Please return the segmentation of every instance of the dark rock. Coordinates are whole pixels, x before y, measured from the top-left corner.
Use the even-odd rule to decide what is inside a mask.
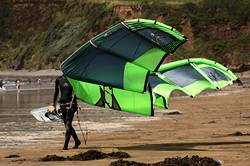
[[[45,157],[38,160],[41,161],[65,161],[67,158],[61,156],[53,155],[48,155]]]
[[[236,132],[235,132],[231,134],[228,135],[231,136],[250,136],[250,134],[249,133],[245,133],[245,134],[239,131],[238,131]]]
[[[236,136],[243,136],[243,133],[238,131],[229,135]]]
[[[18,160],[13,160],[10,162],[18,162],[18,164],[23,164],[21,163],[27,160],[25,159],[16,159]]]
[[[13,155],[9,155],[4,158],[19,158],[21,156],[14,154]]]

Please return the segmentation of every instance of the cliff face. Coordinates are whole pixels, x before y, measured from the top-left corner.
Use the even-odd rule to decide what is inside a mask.
[[[218,2],[211,0],[204,0],[199,4],[185,3],[177,5],[171,5],[164,3],[143,3],[135,2],[131,4],[121,2],[117,3],[111,3],[87,1],[81,0],[77,1],[57,0],[2,0],[0,4],[0,68],[4,70],[7,69],[13,69],[17,70],[25,68],[34,70],[48,68],[58,68],[62,61],[85,42],[97,34],[103,31],[113,24],[122,20],[141,17],[142,18],[156,19],[162,22],[174,27],[187,36],[189,40],[173,55],[168,59],[175,60],[190,57],[204,57],[215,60],[227,65],[232,65],[248,64],[250,61],[250,22],[249,14],[250,3],[246,0],[233,0],[229,2],[225,0]]]

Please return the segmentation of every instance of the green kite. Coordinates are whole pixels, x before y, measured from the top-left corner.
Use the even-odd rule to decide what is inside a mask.
[[[204,59],[193,59],[178,61],[160,66],[165,57],[173,52],[186,41],[186,37],[172,27],[153,20],[141,19],[135,19],[122,22],[113,26],[90,40],[83,45],[64,61],[60,68],[65,75],[72,86],[77,97],[89,104],[127,112],[153,116],[154,112],[153,105],[169,108],[169,98],[173,90],[179,90],[190,96],[194,96],[206,89],[218,89],[230,84],[234,81],[238,79],[232,72],[218,63]]]
[[[165,108],[169,108],[169,101],[171,94],[174,90],[178,90],[191,97],[197,96],[199,94],[203,91],[207,89],[220,89],[225,87],[228,85],[232,85],[234,82],[241,83],[239,79],[227,68],[217,62],[202,58],[193,58],[189,59],[181,60],[162,65],[157,72],[150,75],[149,83],[153,87],[154,99],[154,105]]]

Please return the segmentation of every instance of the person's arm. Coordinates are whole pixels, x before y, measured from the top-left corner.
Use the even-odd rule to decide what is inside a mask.
[[[57,98],[59,93],[59,81],[60,80],[56,79],[55,84],[55,89],[53,102],[53,106],[56,107]]]

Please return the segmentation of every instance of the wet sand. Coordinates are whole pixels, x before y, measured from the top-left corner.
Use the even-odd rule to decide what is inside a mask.
[[[126,152],[132,156],[129,160],[151,163],[160,161],[167,157],[174,157],[178,156],[183,157],[187,155],[192,156],[192,155],[207,156],[219,160],[226,165],[234,165],[247,166],[250,162],[250,136],[246,134],[250,133],[250,90],[247,85],[245,88],[233,86],[222,91],[201,96],[195,98],[179,97],[171,99],[171,111],[177,111],[181,114],[168,114],[168,111],[158,110],[155,117],[132,116],[129,114],[116,114],[112,111],[108,112],[109,117],[102,116],[107,113],[102,110],[98,111],[94,111],[89,107],[86,111],[89,109],[90,113],[80,112],[81,117],[84,121],[81,127],[87,126],[89,131],[87,145],[82,145],[76,150],[71,148],[67,151],[61,150],[63,143],[63,128],[60,129],[61,123],[39,124],[46,127],[34,135],[27,134],[27,142],[22,142],[26,137],[22,131],[20,134],[20,143],[16,143],[16,138],[12,141],[17,144],[12,144],[0,147],[0,165],[75,165],[98,166],[107,166],[115,159],[106,159],[91,161],[38,162],[39,158],[54,154],[61,156],[71,156],[80,152],[84,152],[90,149],[96,149],[107,153],[120,150]],[[78,130],[78,134],[83,144],[83,139],[77,127],[77,122],[73,123]],[[231,135],[236,132],[241,132],[247,135],[239,136]],[[94,115],[100,117],[94,120],[90,119],[84,119],[84,117],[93,117]],[[18,155],[18,158],[5,158],[10,155]],[[10,134],[6,139],[6,141],[11,138]],[[18,134],[12,133],[17,138]],[[70,147],[74,146],[71,141]],[[3,135],[1,141],[5,140]],[[33,141],[30,145],[29,141]]]

